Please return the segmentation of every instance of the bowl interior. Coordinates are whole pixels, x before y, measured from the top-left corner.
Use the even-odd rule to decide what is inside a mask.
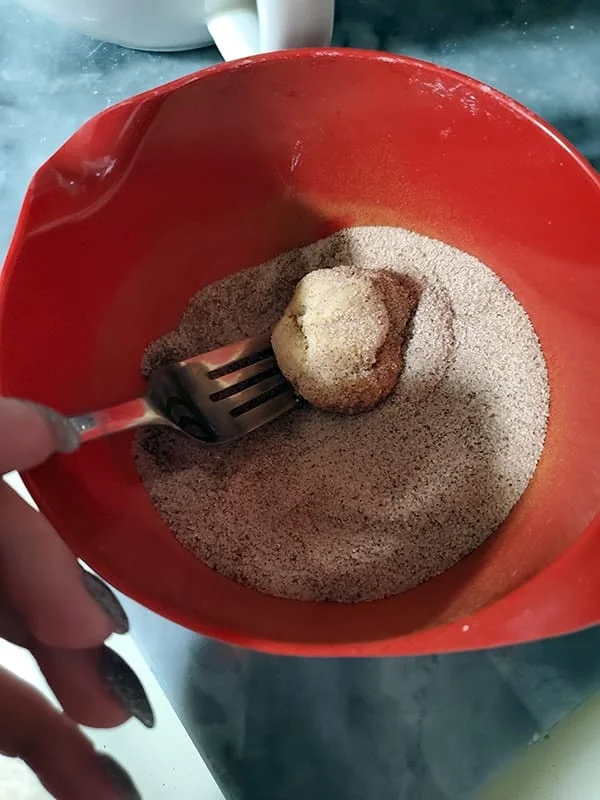
[[[175,326],[190,296],[209,282],[353,224],[398,224],[447,242],[479,257],[501,276],[528,311],[542,343],[551,381],[551,414],[546,447],[532,483],[504,526],[481,548],[448,572],[408,593],[384,601],[354,606],[298,603],[255,593],[215,574],[178,545],[153,508],[137,476],[127,434],[89,445],[73,456],[54,458],[27,478],[36,499],[77,554],[131,597],[196,630],[264,649],[300,653],[403,653],[497,644],[556,633],[600,619],[600,601],[591,585],[585,598],[557,604],[556,591],[590,570],[588,547],[596,546],[599,532],[592,523],[600,507],[600,184],[586,164],[557,136],[512,101],[460,75],[404,58],[332,51],[272,55],[209,70],[106,111],[83,127],[39,172],[30,188],[4,272],[0,297],[0,380],[3,394],[29,397],[70,413],[116,403],[143,391],[139,360],[147,343]]]

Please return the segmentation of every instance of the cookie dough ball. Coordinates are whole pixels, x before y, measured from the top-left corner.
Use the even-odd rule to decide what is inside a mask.
[[[300,280],[290,303],[273,331],[272,344],[280,369],[301,396],[316,407],[328,411],[351,414],[367,410],[375,406],[393,391],[403,366],[402,346],[404,333],[417,301],[415,293],[400,276],[392,272],[343,266],[313,271]]]

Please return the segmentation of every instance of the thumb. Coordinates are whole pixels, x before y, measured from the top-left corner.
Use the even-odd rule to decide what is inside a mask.
[[[78,434],[67,418],[52,409],[26,401],[0,397],[0,475],[13,470],[25,470],[33,467],[44,461],[56,452],[70,452],[78,448],[79,440]]]

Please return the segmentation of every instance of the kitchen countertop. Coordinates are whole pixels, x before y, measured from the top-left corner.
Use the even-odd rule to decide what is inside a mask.
[[[127,601],[136,640],[191,737],[212,770],[228,800],[330,800],[462,800],[474,794],[483,782],[600,687],[600,628],[538,644],[478,653],[418,658],[369,660],[319,660],[276,658],[237,649],[198,637]],[[511,94],[554,124],[600,168],[600,4],[592,0],[439,0],[339,0],[335,36],[337,44],[401,51],[465,71]],[[129,51],[73,34],[25,12],[12,0],[0,0],[0,252],[6,248],[24,191],[33,171],[86,117],[127,96],[216,62],[214,49],[160,56]]]
[[[539,741],[560,720],[600,689],[600,628],[546,642],[491,651],[439,656],[386,659],[315,659],[274,657],[238,649],[201,637],[157,617],[133,603],[126,602],[137,643],[228,800],[307,800],[463,800],[476,797],[486,781],[506,767],[526,746]],[[590,795],[578,794],[576,800],[596,800],[595,787]],[[529,800],[528,795],[509,795],[501,800]]]

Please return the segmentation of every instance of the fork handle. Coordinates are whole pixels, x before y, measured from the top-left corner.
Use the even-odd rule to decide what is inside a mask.
[[[168,421],[152,408],[145,398],[141,397],[106,409],[91,412],[81,415],[70,417],[69,420],[77,430],[82,444],[103,437],[119,432],[145,425],[160,424],[168,424]]]

